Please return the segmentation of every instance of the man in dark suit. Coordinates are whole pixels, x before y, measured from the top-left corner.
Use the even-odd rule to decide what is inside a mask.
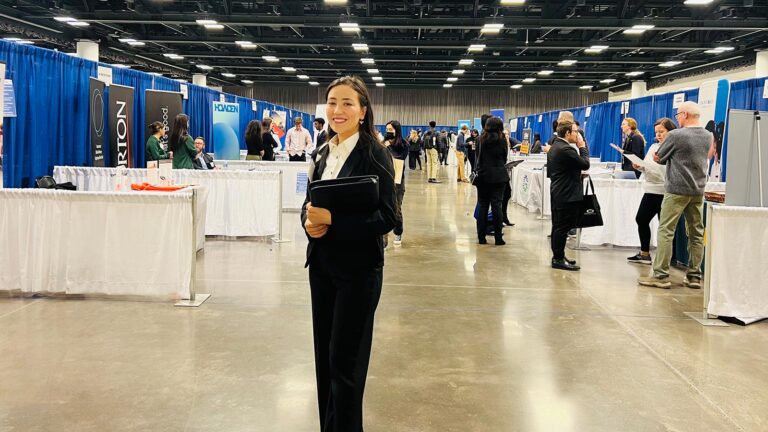
[[[578,130],[578,126],[572,121],[559,122],[557,129],[557,137],[553,142],[547,156],[547,173],[551,180],[551,197],[552,219],[551,247],[553,253],[552,268],[571,271],[577,271],[581,268],[573,261],[566,258],[564,252],[569,230],[576,226],[579,213],[579,208],[583,198],[583,185],[581,174],[583,170],[588,170],[590,166],[589,155],[586,145]],[[573,149],[572,144],[576,144],[579,150]]]
[[[327,141],[328,137],[328,133],[324,130],[325,122],[324,118],[317,117],[314,122],[315,133],[314,137],[315,141],[313,144],[313,149],[308,153],[313,153],[316,149],[320,147]]]
[[[193,160],[194,168],[201,170],[211,170],[217,168],[211,155],[204,152],[205,143],[203,137],[197,137],[194,142],[194,144],[197,150],[197,154]]]

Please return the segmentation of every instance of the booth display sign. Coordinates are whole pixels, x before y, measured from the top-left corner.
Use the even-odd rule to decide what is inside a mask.
[[[145,99],[145,112],[144,143],[148,140],[151,134],[149,128],[150,124],[156,121],[163,123],[165,130],[165,134],[160,140],[161,147],[167,151],[168,149],[168,138],[172,124],[176,116],[182,113],[182,97],[181,93],[151,90],[146,90]]]
[[[188,86],[185,84],[180,84],[180,92],[185,100],[186,100],[189,98],[188,93]]]
[[[482,131],[482,123],[481,118],[474,118],[473,121],[474,125],[474,129],[478,131]]]
[[[97,79],[103,82],[106,86],[110,86],[113,81],[113,72],[111,68],[102,66],[98,66],[97,73]]]
[[[116,85],[111,85],[109,93],[109,126],[111,162],[114,167],[122,166],[127,167],[132,167],[131,157],[133,149],[133,142],[134,138],[132,134],[134,122],[134,88]]]
[[[510,120],[510,130],[512,133],[516,133],[518,128],[518,123],[520,121],[516,118]]]
[[[225,160],[239,160],[240,156],[240,119],[239,104],[235,103],[231,103],[213,102],[213,146],[218,159]]]
[[[586,107],[586,111],[585,116],[587,118],[589,118],[591,114],[591,110],[592,108],[593,107],[590,106]]]
[[[678,94],[674,94],[673,104],[673,108],[677,109],[684,101],[685,103],[685,93],[676,93]]]
[[[0,82],[3,86],[4,88],[5,74],[6,68],[5,63],[1,62],[0,63]],[[4,92],[0,92],[0,113],[4,112]]]
[[[92,166],[99,167],[104,167],[105,163],[104,158],[104,135],[106,122],[105,121],[105,83],[91,76],[89,86],[89,109],[91,148],[91,154]]]
[[[532,129],[524,129],[523,132],[523,137],[520,149],[520,153],[524,155],[526,155],[530,154],[530,144],[532,132]]]
[[[492,116],[500,118],[502,121],[502,123],[504,123],[505,117],[505,110],[503,109],[493,109],[489,111]]]

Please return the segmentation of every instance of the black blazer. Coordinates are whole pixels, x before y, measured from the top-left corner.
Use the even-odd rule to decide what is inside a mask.
[[[207,169],[211,170],[215,168],[215,164],[214,163],[213,158],[210,154],[206,153],[203,153],[203,157],[205,161],[207,168]],[[200,160],[199,160],[196,155],[193,161],[194,169],[204,169]]]
[[[355,272],[364,272],[384,266],[383,235],[394,229],[396,218],[396,200],[394,190],[394,168],[391,154],[384,146],[377,142],[364,142],[362,137],[338,173],[338,178],[368,175],[377,175],[379,179],[379,209],[370,215],[354,215],[332,214],[332,224],[324,237],[317,239],[308,236],[307,260],[305,266],[316,265],[322,266],[333,275],[343,276]],[[318,150],[314,160],[315,168],[309,181],[321,180],[331,146],[327,145]],[[301,213],[302,228],[307,219],[306,207],[310,200],[308,191]]]
[[[547,154],[547,174],[551,181],[551,200],[553,209],[561,208],[570,203],[582,201],[583,195],[581,172],[589,169],[590,165],[588,149],[582,148],[577,152],[568,142],[561,138],[556,138]]]
[[[538,154],[542,152],[542,143],[540,140],[536,140],[531,147],[529,154]]]
[[[262,148],[264,151],[264,155],[261,160],[270,161],[274,161],[274,148],[278,148],[278,144],[275,140],[271,133],[267,132],[262,135]]]
[[[506,140],[502,137],[500,140],[487,142],[483,140],[479,140],[479,146],[477,152],[479,152],[479,157],[477,163],[477,172],[481,183],[489,184],[509,182],[509,178],[507,170],[505,166],[508,152]]]
[[[253,136],[249,138],[251,139],[246,139],[246,143],[248,154],[249,155],[261,156],[261,151],[265,150],[264,149],[263,140],[263,135],[261,136]]]
[[[623,148],[625,154],[633,154],[643,160],[645,156],[645,141],[642,136],[635,132],[632,132],[626,139]],[[635,171],[636,175],[639,177],[641,173],[632,167],[632,162],[625,158],[622,158],[622,171]]]
[[[317,143],[316,147],[319,147],[323,145],[328,139],[328,134],[326,130],[321,130],[319,134],[317,139]]]

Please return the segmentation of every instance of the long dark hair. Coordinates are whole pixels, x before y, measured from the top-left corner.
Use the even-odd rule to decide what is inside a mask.
[[[247,126],[245,135],[245,139],[247,143],[255,141],[257,144],[261,144],[262,140],[262,126],[260,120],[251,120]]]
[[[148,128],[151,136],[152,135],[153,135],[161,131],[161,130],[164,131],[164,125],[162,122],[156,121],[152,123],[151,123]]]
[[[351,87],[358,95],[360,105],[365,108],[366,112],[362,123],[359,127],[360,142],[371,143],[382,145],[378,138],[378,133],[374,125],[374,118],[373,109],[369,92],[364,82],[358,76],[345,76],[334,81],[328,86],[325,96],[326,101],[331,90],[337,86],[344,85]],[[331,123],[329,130],[329,139],[336,134]]]
[[[188,134],[188,127],[189,119],[187,115],[183,114],[178,114],[175,118],[169,142],[170,149],[175,152],[176,152],[180,145],[182,140],[185,139]]]
[[[506,147],[506,141],[503,135],[504,127],[503,121],[498,117],[490,117],[486,121],[482,136],[481,135],[480,142],[483,144],[487,144],[499,142],[503,142]]]
[[[402,127],[399,121],[393,120],[389,122],[388,121],[387,126],[391,125],[395,131],[395,137],[391,145],[400,146],[404,146],[407,144],[404,139],[402,135]]]

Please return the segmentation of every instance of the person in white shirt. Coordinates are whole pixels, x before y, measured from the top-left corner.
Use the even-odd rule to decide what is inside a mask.
[[[306,150],[312,146],[312,138],[309,131],[302,127],[302,119],[298,116],[294,121],[295,127],[290,129],[286,134],[285,147],[289,155],[289,161],[306,161]]]

